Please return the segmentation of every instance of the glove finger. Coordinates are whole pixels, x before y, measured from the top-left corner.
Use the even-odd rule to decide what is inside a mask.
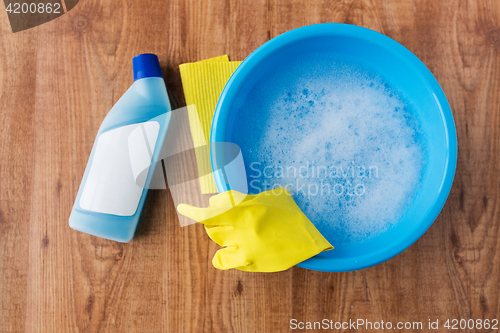
[[[186,204],[179,204],[177,207],[177,211],[181,214],[185,216],[198,222],[205,220],[207,215],[206,208],[200,208],[196,207]]]
[[[212,207],[216,207],[218,206],[230,204],[229,196],[229,192],[222,192],[209,198],[209,205]]]
[[[235,229],[231,226],[214,226],[206,225],[205,228],[208,235],[212,240],[221,246],[229,246],[234,244],[234,240],[230,240],[232,238],[234,239],[233,230]]]
[[[237,246],[229,246],[222,249],[218,250],[213,258],[212,263],[215,268],[222,270],[226,270],[234,268],[238,268],[250,265],[253,263],[250,260],[246,259],[242,250],[238,250]]]
[[[225,225],[231,223],[222,217],[217,219],[213,219],[232,208],[229,207],[219,207],[215,208],[209,207],[205,208],[195,207],[190,205],[184,204],[179,204],[177,207],[177,211],[181,214],[189,218],[201,223],[208,225]]]
[[[215,207],[228,206],[233,207],[237,205],[249,197],[249,195],[234,190],[230,190],[211,197],[210,196],[209,202],[211,207]]]

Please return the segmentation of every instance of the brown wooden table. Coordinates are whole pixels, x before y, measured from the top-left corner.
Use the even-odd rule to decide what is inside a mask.
[[[290,330],[290,319],[302,321],[365,319],[373,321],[422,321],[426,332],[429,318],[443,325],[446,319],[500,319],[500,0],[464,1],[453,0],[293,1],[279,0],[215,1],[139,1],[83,0],[68,14],[35,28],[13,34],[2,6],[0,34],[0,332],[280,332]],[[377,30],[400,42],[417,55],[435,75],[448,98],[455,118],[459,144],[458,164],[453,188],[443,211],[428,232],[404,253],[376,267],[349,273],[324,273],[295,268],[280,273],[266,274],[215,270],[210,261],[218,246],[209,240],[201,224],[183,228],[178,225],[169,191],[150,191],[135,239],[125,245],[76,232],[68,227],[68,219],[98,127],[109,109],[132,83],[131,58],[138,53],[151,52],[158,53],[174,108],[185,104],[177,65],[224,54],[239,61],[268,39],[294,28],[320,22],[345,22]]]

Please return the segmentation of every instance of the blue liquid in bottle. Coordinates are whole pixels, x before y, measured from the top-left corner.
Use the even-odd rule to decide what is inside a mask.
[[[69,227],[89,234],[121,242],[128,242],[133,238],[162,147],[171,116],[171,107],[157,56],[153,54],[142,54],[133,58],[134,83],[113,107],[105,118],[99,129],[75,202],[69,220]]]

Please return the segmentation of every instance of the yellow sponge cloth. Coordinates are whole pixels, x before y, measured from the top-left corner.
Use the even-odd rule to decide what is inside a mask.
[[[217,189],[215,183],[211,170],[210,157],[208,144],[210,141],[210,131],[213,117],[218,100],[228,80],[241,62],[229,61],[228,55],[222,56],[192,63],[181,64],[179,68],[186,102],[187,106],[195,104],[199,121],[191,118],[193,113],[189,112],[191,130],[193,141],[195,147],[202,147],[195,150],[199,173],[201,190],[203,194],[212,193],[217,193]],[[197,126],[193,124],[201,124],[201,128]]]

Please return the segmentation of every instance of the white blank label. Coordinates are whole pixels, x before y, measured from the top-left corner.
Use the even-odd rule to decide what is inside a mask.
[[[98,139],[93,159],[80,200],[80,207],[86,210],[101,213],[123,216],[131,216],[135,214],[141,197],[148,172],[141,172],[151,167],[151,161],[160,127],[158,122],[153,121],[143,123],[128,125],[108,131],[100,135]]]

